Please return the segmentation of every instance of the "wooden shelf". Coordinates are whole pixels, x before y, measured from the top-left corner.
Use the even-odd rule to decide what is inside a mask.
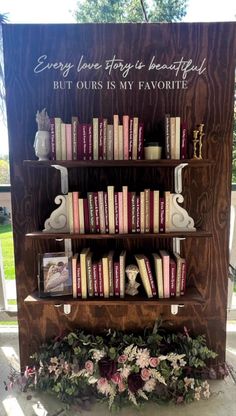
[[[195,231],[183,231],[163,233],[143,233],[121,234],[89,234],[67,233],[53,233],[38,231],[25,234],[27,238],[36,239],[91,239],[95,240],[104,239],[135,239],[158,238],[185,238],[190,237],[199,238],[205,238],[212,237],[212,233],[207,231],[199,230]]]
[[[153,298],[149,299],[144,297],[138,296],[126,296],[124,299],[112,297],[107,299],[98,297],[94,298],[81,299],[81,298],[74,299],[70,296],[51,297],[43,298],[38,296],[38,291],[32,294],[27,296],[24,301],[29,304],[35,304],[60,305],[69,304],[78,306],[83,304],[84,305],[105,306],[112,305],[116,306],[133,305],[153,305],[157,306],[168,305],[202,305],[205,301],[196,288],[189,288],[184,296],[161,299]]]
[[[212,165],[214,164],[214,161],[207,159],[198,160],[194,159],[169,160],[165,159],[158,160],[99,160],[83,161],[77,160],[67,161],[57,160],[50,161],[24,160],[23,164],[26,166],[35,168],[44,167],[49,168],[54,165],[58,165],[63,166],[69,168],[90,168],[98,167],[102,168],[109,167],[156,167],[174,167],[179,165],[182,163],[187,163],[191,167],[202,167]]]

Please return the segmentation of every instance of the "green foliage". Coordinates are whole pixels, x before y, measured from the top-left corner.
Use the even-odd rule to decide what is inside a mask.
[[[127,2],[123,0],[77,0],[77,9],[72,13],[78,23],[86,23],[90,22],[99,23],[111,23],[146,22],[171,22],[180,21],[186,14],[187,0],[153,0],[152,2],[145,0],[142,1],[138,0],[131,0]]]
[[[13,242],[12,228],[11,224],[6,224],[8,225],[1,225],[0,228],[0,237],[2,252],[3,260],[3,264],[5,279],[7,279],[11,280],[15,279],[14,253]]]
[[[33,365],[27,368],[23,376],[14,374],[9,377],[11,383],[21,383],[25,392],[27,387],[36,387],[41,390],[54,393],[58,398],[68,403],[74,403],[83,407],[83,403],[99,400],[107,401],[111,410],[116,410],[131,403],[137,407],[148,400],[160,403],[169,402],[190,402],[201,397],[208,398],[210,394],[207,377],[216,376],[216,370],[207,366],[207,360],[216,358],[216,354],[207,347],[205,337],[201,336],[191,338],[185,329],[185,333],[171,333],[162,328],[159,328],[154,332],[149,329],[137,334],[111,330],[99,335],[89,334],[81,330],[72,332],[64,336],[58,337],[42,345],[37,353],[31,357]]]
[[[9,166],[9,162],[6,160],[0,159],[0,184],[8,184],[10,183]]]

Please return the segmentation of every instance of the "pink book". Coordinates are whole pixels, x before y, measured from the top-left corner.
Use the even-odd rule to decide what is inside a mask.
[[[88,148],[88,138],[87,129],[87,125],[83,123],[81,126],[82,126],[82,160],[87,160]]]
[[[51,150],[51,160],[56,160],[56,147],[55,130],[55,123],[54,118],[50,118],[50,134]]]
[[[138,133],[138,148],[137,159],[140,160],[144,159],[144,124],[143,122],[139,122]]]
[[[104,296],[104,292],[103,277],[102,262],[101,259],[98,263],[98,282],[99,296],[103,297]]]
[[[71,137],[72,132],[71,128],[71,124],[65,124],[66,143],[66,159],[68,160],[72,160],[72,135]]]
[[[160,250],[160,254],[162,258],[163,274],[163,280],[164,294],[164,298],[169,298],[170,296],[170,278],[169,274],[170,270],[170,258],[169,253],[165,250]]]
[[[129,156],[128,159],[131,160],[132,160],[133,143],[133,117],[130,117],[129,122],[129,153],[128,151]]]
[[[81,297],[82,296],[81,283],[81,270],[80,263],[77,263],[77,297]]]
[[[114,192],[114,206],[115,222],[115,233],[119,233],[119,215],[118,198],[118,192]]]
[[[119,262],[115,261],[114,264],[114,295],[119,297],[120,295],[120,266]]]
[[[129,117],[128,115],[124,115],[123,118],[123,131],[124,149],[124,160],[128,160],[129,158]]]
[[[152,292],[152,295],[155,296],[157,295],[157,293],[155,285],[153,276],[151,268],[149,259],[145,256],[144,256],[146,268],[150,284]]]
[[[127,234],[128,232],[128,186],[124,185],[126,186],[122,186],[123,202],[123,226],[124,234]]]
[[[170,296],[176,296],[176,261],[175,263],[174,259],[170,258]]]
[[[94,296],[99,296],[99,288],[98,284],[99,280],[98,269],[98,264],[97,262],[92,265],[92,272],[93,282],[94,292]]]
[[[79,225],[79,213],[78,200],[79,196],[77,191],[73,192],[72,193],[73,211],[73,232],[75,233],[79,233],[80,228]]]
[[[185,258],[181,265],[181,273],[180,290],[180,294],[183,295],[185,294],[186,286],[186,277],[187,273],[186,266],[186,261]]]
[[[119,234],[123,234],[124,233],[123,222],[123,194],[122,192],[118,192],[118,209],[119,225]]]

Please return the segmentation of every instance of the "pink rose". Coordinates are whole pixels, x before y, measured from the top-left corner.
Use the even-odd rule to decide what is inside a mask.
[[[152,357],[149,359],[149,363],[151,367],[157,367],[158,363],[159,365],[160,360],[156,357]]]
[[[98,379],[97,383],[99,388],[100,387],[101,387],[107,384],[107,379],[105,378],[100,378],[101,379]]]
[[[87,362],[86,360],[85,367],[86,371],[90,374],[93,374],[94,366],[92,361],[88,360]]]
[[[118,363],[125,363],[127,361],[128,357],[128,356],[124,354],[118,357]]]
[[[148,368],[143,368],[141,371],[141,376],[142,380],[146,381],[150,378],[151,374],[150,370],[146,369]]]
[[[117,372],[113,374],[111,378],[112,382],[115,384],[119,384],[121,381],[121,376],[119,372]]]
[[[126,388],[124,383],[123,382],[122,380],[118,385],[118,389],[119,393],[120,393],[124,392]]]

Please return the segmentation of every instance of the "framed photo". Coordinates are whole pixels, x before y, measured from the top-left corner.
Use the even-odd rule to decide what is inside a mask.
[[[71,254],[63,252],[58,252],[56,253],[45,253],[39,256],[40,267],[39,280],[39,294],[41,297],[46,296],[53,296],[68,295],[72,294],[72,285],[71,262]]]

